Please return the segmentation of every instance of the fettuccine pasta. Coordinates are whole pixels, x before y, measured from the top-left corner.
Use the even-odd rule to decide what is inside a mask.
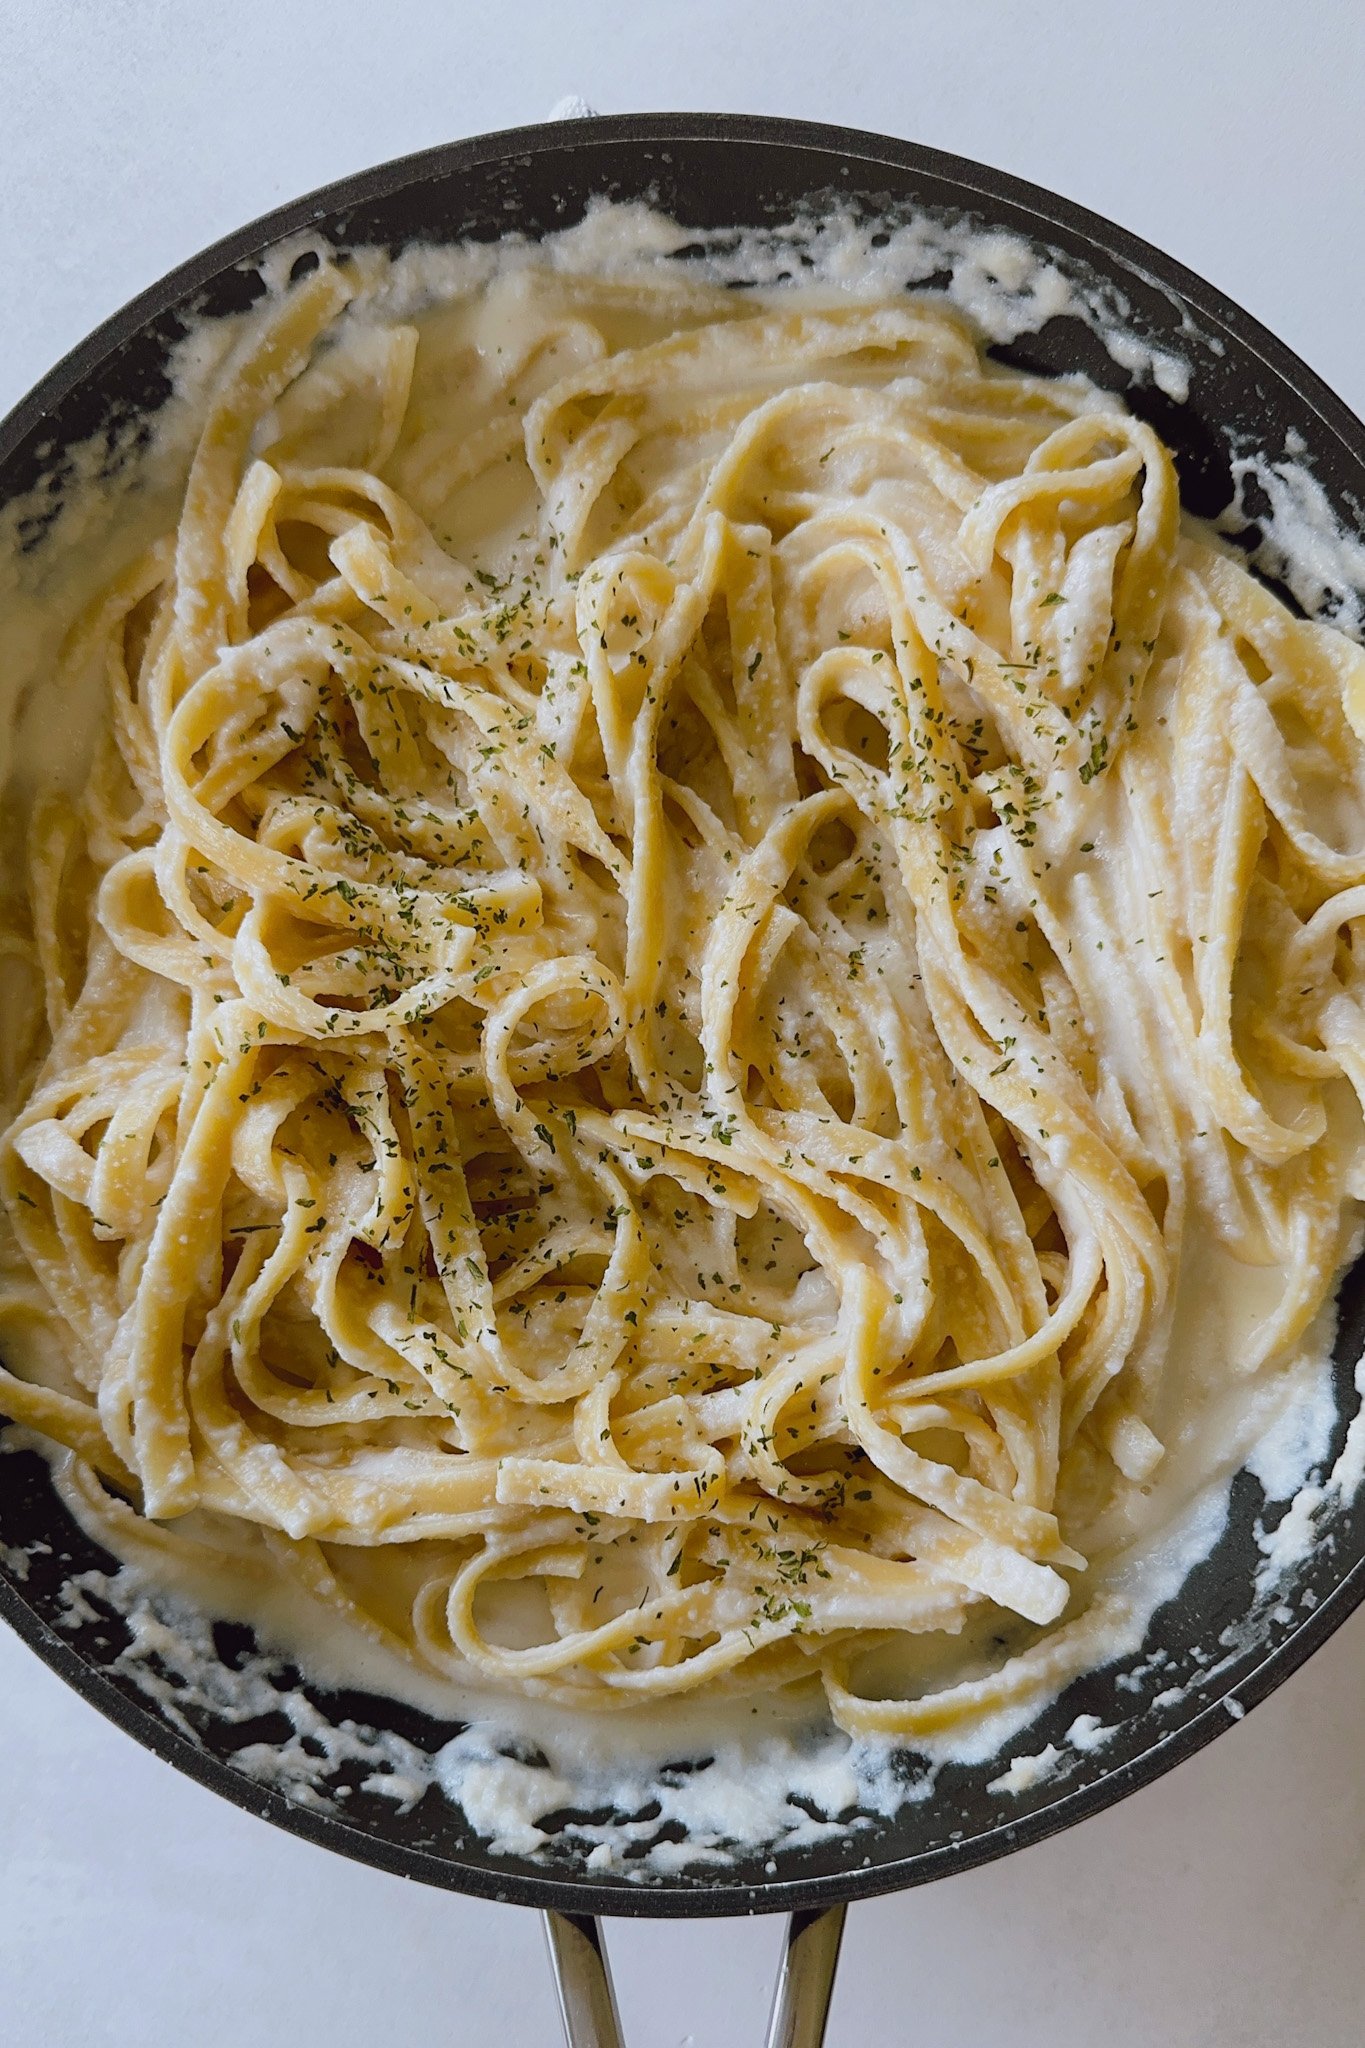
[[[215,388],[175,529],[93,602],[70,639],[66,667],[102,673],[108,726],[83,796],[34,807],[28,923],[6,942],[31,968],[32,1018],[6,1017],[15,1102],[0,1161],[12,1245],[2,1299],[0,1411],[66,1446],[62,1485],[118,1546],[234,1545],[243,1569],[282,1575],[422,1669],[589,1707],[818,1678],[842,1727],[907,1739],[966,1724],[1097,1655],[1086,1568],[1107,1523],[1159,1473],[1172,1307],[1192,1226],[1277,1285],[1237,1375],[1274,1375],[1329,1296],[1362,1172],[1365,656],[1340,633],[1298,619],[1181,512],[1171,456],[1151,429],[1082,380],[1043,381],[994,364],[942,303],[755,299],[665,282],[632,296],[527,270],[476,307],[453,343],[349,309],[357,273],[326,261],[251,324]],[[920,1691],[866,1683],[867,1652],[986,1621],[1013,1653]]]

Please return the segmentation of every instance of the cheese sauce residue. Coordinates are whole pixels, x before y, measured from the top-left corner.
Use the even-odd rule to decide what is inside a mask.
[[[681,230],[639,209],[604,209],[550,244],[320,262],[293,285],[284,251],[265,310],[193,335],[153,451],[82,487],[40,546],[18,547],[33,507],[11,508],[1,575],[9,872],[16,877],[0,968],[11,1123],[0,1160],[8,1216],[0,1408],[50,1448],[63,1497],[126,1567],[70,1588],[73,1622],[97,1599],[129,1620],[125,1665],[172,1716],[194,1703],[241,1719],[283,1702],[295,1737],[238,1763],[307,1800],[343,1765],[405,1802],[437,1781],[506,1853],[534,1854],[556,1809],[613,1809],[570,1830],[591,1866],[661,1871],[745,1845],[796,1846],[927,1793],[940,1762],[990,1759],[1076,1674],[1141,1648],[1149,1619],[1217,1538],[1241,1466],[1294,1508],[1265,1540],[1265,1588],[1307,1554],[1316,1517],[1360,1475],[1321,1475],[1332,1433],[1332,1299],[1361,1196],[1362,1019],[1352,933],[1365,908],[1365,659],[1341,633],[1295,620],[1180,508],[1169,455],[1153,432],[1081,378],[1042,381],[988,363],[978,345],[1077,311],[1172,397],[1188,372],[1122,333],[1119,309],[1007,236],[810,226],[799,288],[787,239],[723,240],[680,275]],[[435,1759],[383,1732],[326,1724],[264,1658],[227,1672],[195,1612],[245,1618],[317,1679],[401,1697],[470,1726]],[[992,1789],[1021,1791],[1064,1767],[1055,1752],[1012,1761]],[[953,301],[892,294],[946,267]],[[1305,574],[1332,590],[1321,519]],[[1108,1737],[1082,1717],[1068,1746],[1086,1754]]]

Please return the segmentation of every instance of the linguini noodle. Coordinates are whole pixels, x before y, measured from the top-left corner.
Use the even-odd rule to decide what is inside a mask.
[[[28,932],[5,939],[40,989],[0,1161],[12,1246],[0,1304],[0,1411],[62,1444],[66,1494],[124,1553],[217,1547],[244,1573],[280,1574],[421,1668],[588,1707],[818,1677],[841,1727],[909,1739],[964,1725],[1094,1662],[1104,1610],[1085,1574],[1108,1517],[1154,1482],[1174,1298],[1193,1224],[1280,1285],[1237,1375],[1274,1374],[1329,1297],[1362,1171],[1365,655],[1334,630],[1300,621],[1181,515],[1171,457],[1152,430],[1081,380],[1042,381],[993,364],[943,305],[751,298],[662,283],[630,295],[526,270],[478,347],[441,354],[425,328],[361,318],[354,271],[324,263],[248,329],[214,391],[175,529],[99,596],[70,638],[67,669],[100,667],[111,715],[84,796],[34,807]],[[869,1680],[869,1651],[1002,1626],[1012,1654],[904,1698]]]

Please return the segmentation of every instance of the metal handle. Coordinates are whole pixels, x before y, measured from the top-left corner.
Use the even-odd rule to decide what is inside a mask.
[[[789,1917],[767,2036],[767,2048],[822,2048],[832,1995],[846,1910],[843,1903],[827,1909],[796,1912]],[[591,1916],[546,1911],[543,1916],[567,2048],[624,2048],[601,1922]]]
[[[822,2048],[833,1991],[846,1912],[844,1903],[829,1908],[796,1911],[788,1919],[783,1955],[775,1988],[766,2048]]]
[[[623,2048],[620,2024],[601,1924],[595,1917],[545,1910],[543,1920],[567,2048]]]

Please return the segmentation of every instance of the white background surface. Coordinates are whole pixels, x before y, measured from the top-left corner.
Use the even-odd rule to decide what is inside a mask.
[[[1347,1],[1294,10],[1262,0],[1146,0],[1140,5],[829,0],[690,0],[690,4],[426,0],[0,0],[0,413],[92,325],[170,266],[253,215],[332,177],[451,137],[538,119],[569,91],[605,110],[708,108],[796,114],[902,134],[1007,168],[1104,212],[1180,257],[1267,322],[1359,409],[1365,409],[1365,200],[1365,14]],[[852,1911],[829,2048],[1034,2048],[1299,2048],[1355,2048],[1365,2034],[1365,1712],[1365,1613],[1257,1713],[1172,1776],[1079,1830],[990,1868]],[[558,2031],[535,1917],[405,1885],[284,1837],[193,1786],[104,1723],[6,1633],[0,1637],[0,2034],[16,2048],[388,2048],[553,2048]],[[779,1932],[774,1922],[615,1925],[612,1948],[630,2048],[738,2048],[760,2041]]]

